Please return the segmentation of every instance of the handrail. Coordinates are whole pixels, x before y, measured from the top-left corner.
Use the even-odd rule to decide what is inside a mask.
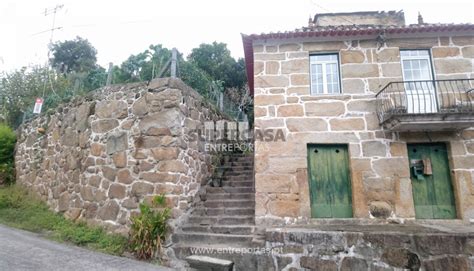
[[[439,82],[458,81],[471,81],[473,84],[474,87],[474,79],[437,79],[435,80],[424,80],[406,81],[394,81],[390,82],[386,85],[378,92],[376,93],[375,97],[376,97],[386,89],[389,85],[399,83],[410,83],[429,82],[434,82],[432,83]],[[474,90],[474,88],[467,91],[469,92],[473,90]]]
[[[395,115],[414,115],[418,114],[449,113],[474,113],[474,97],[473,93],[474,85],[474,79],[445,79],[441,80],[400,81],[387,83],[376,95],[377,115],[381,124]]]

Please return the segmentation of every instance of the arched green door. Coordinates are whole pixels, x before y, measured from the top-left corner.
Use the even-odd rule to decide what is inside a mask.
[[[347,145],[308,145],[308,171],[312,218],[348,218],[352,217],[352,195],[351,188]]]

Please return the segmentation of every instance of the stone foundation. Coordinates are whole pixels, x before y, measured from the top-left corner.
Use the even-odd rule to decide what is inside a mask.
[[[459,233],[455,234],[442,232],[428,228],[418,226],[378,225],[352,226],[354,227],[329,225],[318,229],[266,229],[266,248],[273,251],[272,260],[267,260],[267,269],[272,266],[276,270],[381,270],[436,270],[469,271],[474,265],[473,249],[474,241],[472,234]]]
[[[243,247],[207,246],[204,242],[198,246],[202,250],[183,247],[176,250],[177,256],[184,258],[192,255],[199,256],[205,256],[233,261],[235,270],[317,270],[339,271],[361,270],[383,271],[406,270],[417,270],[470,271],[474,266],[474,237],[471,226],[458,221],[449,223],[423,224],[415,222],[408,222],[404,224],[391,224],[364,219],[348,219],[346,220],[322,220],[312,221],[304,225],[280,228],[266,228],[263,246]]]
[[[85,220],[91,223],[105,225],[118,232],[127,232],[132,214],[138,212],[138,204],[143,201],[148,201],[156,194],[166,194],[167,205],[172,209],[174,222],[191,207],[194,198],[202,183],[206,182],[211,173],[211,156],[203,151],[205,146],[187,135],[192,131],[203,127],[205,121],[214,121],[225,119],[196,92],[177,79],[164,78],[145,83],[109,86],[98,90],[89,97],[79,98],[68,104],[61,106],[54,112],[48,112],[20,127],[16,155],[17,182],[37,193],[54,210],[65,214],[67,218]]]

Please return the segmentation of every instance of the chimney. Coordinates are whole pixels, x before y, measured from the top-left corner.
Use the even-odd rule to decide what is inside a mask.
[[[312,28],[314,25],[313,20],[311,16],[312,15],[309,15],[308,26],[310,28]]]
[[[420,12],[418,12],[418,24],[424,24],[423,18]]]
[[[351,25],[374,25],[397,26],[405,26],[405,20],[403,10],[400,11],[370,11],[354,12],[330,13],[316,14],[313,23],[316,26],[328,26]]]

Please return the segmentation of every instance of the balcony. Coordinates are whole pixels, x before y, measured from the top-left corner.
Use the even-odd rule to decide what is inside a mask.
[[[474,126],[474,79],[455,79],[453,80],[438,80],[416,81],[391,82],[376,94],[377,114],[381,125],[385,128],[394,131],[449,131],[466,129]]]

